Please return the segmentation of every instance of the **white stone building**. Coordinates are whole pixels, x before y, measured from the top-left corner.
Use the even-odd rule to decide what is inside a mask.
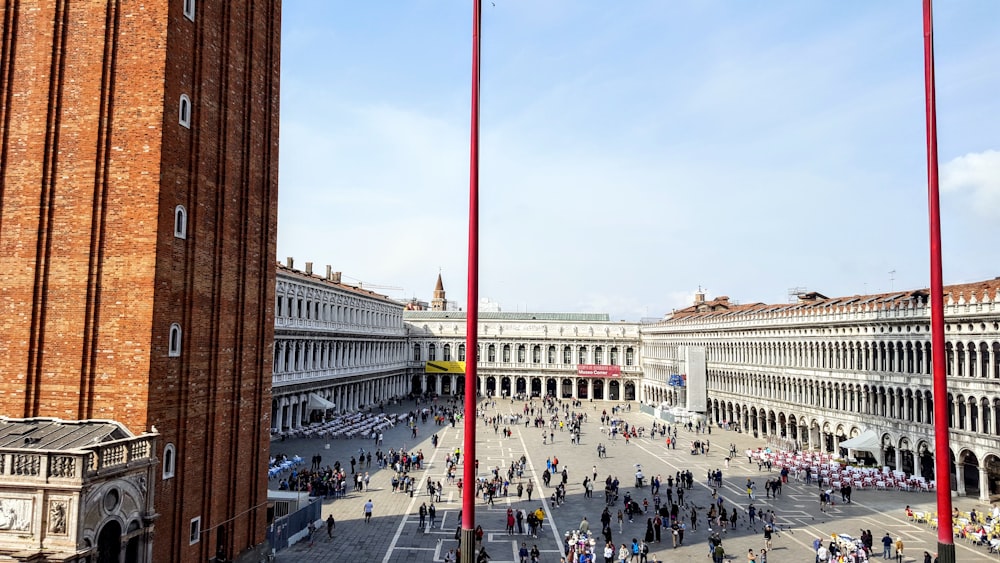
[[[707,302],[700,293],[695,304],[654,323],[614,322],[606,314],[479,312],[478,392],[492,396],[552,396],[590,401],[641,401],[647,404],[690,405],[682,376],[704,370],[707,419],[788,445],[850,455],[934,480],[929,309],[926,289],[874,295],[833,298],[810,292],[791,304],[733,304],[724,296]],[[466,312],[448,310],[440,276],[433,295],[441,311],[403,311],[404,305],[370,291],[343,284],[329,269],[325,277],[313,275],[309,264],[304,273],[279,265],[277,282],[273,420],[284,429],[295,428],[330,407],[343,412],[411,393],[461,395],[465,382],[461,371],[428,363],[465,362]],[[953,489],[985,499],[1000,495],[1000,278],[988,282],[946,287],[947,362],[949,373]],[[877,444],[870,451],[841,449],[840,442],[861,436]]]
[[[801,295],[797,303],[734,305],[724,297],[705,302],[703,297],[693,306],[673,313],[661,322],[642,326],[642,362],[649,392],[669,393],[662,376],[667,371],[684,369],[682,352],[689,347],[704,349],[706,356],[710,421],[731,424],[745,432],[809,448],[875,458],[871,461],[933,480],[933,408],[931,370],[930,313],[927,289],[875,295],[831,298],[815,293]],[[952,462],[952,486],[960,494],[974,495],[986,501],[1000,493],[1000,278],[985,282],[947,287],[945,311]],[[862,435],[871,436],[877,444],[871,453],[839,451],[841,442]]]
[[[480,393],[491,396],[552,396],[584,400],[621,401],[638,400],[642,373],[639,363],[639,326],[635,323],[610,321],[607,314],[577,313],[523,313],[481,312],[479,316],[477,386]],[[465,361],[466,313],[459,311],[406,311],[404,315],[411,361],[416,368],[411,375],[413,391],[448,395],[462,393],[464,375],[425,373],[427,362],[444,361]]]
[[[313,419],[322,417],[325,411],[348,412],[408,394],[406,331],[403,324],[403,304],[363,288],[341,283],[339,272],[332,272],[328,265],[325,277],[312,274],[312,263],[306,263],[305,271],[296,271],[290,258],[289,264],[277,266],[275,308],[275,336],[272,397],[272,420],[275,428],[281,430],[297,428]]]
[[[16,419],[0,416],[0,561],[80,562],[85,561],[150,561],[155,524],[159,516],[154,508],[152,483],[161,477],[161,468],[155,456],[157,434],[134,435],[120,423],[106,420],[67,421],[50,418]],[[177,461],[170,450],[162,461],[162,479],[172,478]]]

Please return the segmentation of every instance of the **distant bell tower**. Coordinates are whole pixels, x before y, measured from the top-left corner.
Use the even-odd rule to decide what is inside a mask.
[[[447,311],[447,305],[446,294],[443,285],[441,274],[439,273],[433,294],[433,298],[431,302],[431,311]]]

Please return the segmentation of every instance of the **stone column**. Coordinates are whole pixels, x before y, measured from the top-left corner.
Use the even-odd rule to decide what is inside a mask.
[[[959,462],[956,457],[956,491],[958,496],[966,496],[966,488],[964,478],[964,462]],[[943,480],[939,478],[937,481],[939,483]]]
[[[572,393],[572,397],[574,400],[578,400],[578,378],[573,378],[571,379],[573,386]]]
[[[981,366],[983,367],[982,372],[978,376],[982,378],[992,378],[992,351],[989,343],[988,342],[986,348],[979,347],[979,353],[983,356],[979,361]]]
[[[982,461],[980,459],[979,472],[979,500],[984,503],[990,503],[989,479],[987,470]]]
[[[435,391],[437,395],[441,395],[442,393],[442,380],[444,376],[443,375],[439,375],[436,379]]]
[[[594,398],[593,391],[593,383],[594,383],[592,378],[588,378],[587,381],[587,392],[588,400],[592,400]]]

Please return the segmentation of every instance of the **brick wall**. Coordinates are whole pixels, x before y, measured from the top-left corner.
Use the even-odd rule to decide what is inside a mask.
[[[75,2],[63,0],[10,0],[4,4],[0,78],[0,366],[0,415],[119,419],[137,433],[157,428],[160,445],[175,444],[179,460],[177,476],[153,487],[157,512],[154,554],[157,561],[204,560],[215,555],[219,543],[228,558],[263,540],[269,419],[276,213],[280,0],[255,3],[200,1],[193,22],[182,15],[182,0]],[[184,333],[181,358],[167,357],[169,324],[179,323]],[[187,239],[173,237],[174,208],[184,204],[189,214]],[[193,101],[192,128],[178,125],[178,102],[183,92]],[[202,540],[189,546],[188,522],[201,516]]]

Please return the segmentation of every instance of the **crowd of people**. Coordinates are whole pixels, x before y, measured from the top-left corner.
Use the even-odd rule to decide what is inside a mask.
[[[523,536],[516,551],[522,563],[539,563],[540,551],[534,541],[545,526],[546,508],[532,503],[547,497],[551,511],[563,508],[571,488],[589,500],[597,483],[604,482],[604,503],[595,502],[592,514],[564,536],[562,561],[577,563],[614,563],[645,563],[652,550],[681,548],[691,542],[691,533],[704,526],[708,530],[697,535],[699,543],[706,540],[707,556],[715,563],[734,558],[723,545],[726,537],[739,529],[741,537],[760,537],[760,548],[746,551],[747,563],[765,563],[783,528],[776,512],[781,506],[782,486],[788,483],[788,472],[779,467],[767,467],[771,460],[748,457],[748,464],[760,463],[758,470],[771,472],[762,482],[767,503],[762,505],[754,478],[736,482],[719,468],[707,471],[705,487],[695,487],[693,472],[681,469],[671,474],[647,474],[636,464],[634,486],[623,485],[617,474],[599,466],[606,455],[605,439],[630,445],[634,441],[677,449],[681,431],[690,432],[690,454],[704,455],[710,452],[710,427],[698,424],[669,424],[653,420],[648,429],[623,419],[620,406],[599,411],[581,402],[542,397],[516,405],[512,400],[509,413],[493,399],[480,402],[476,417],[501,440],[511,439],[517,427],[534,428],[541,433],[542,457],[546,458],[544,469],[538,467],[543,490],[537,491],[526,454],[480,472],[479,460],[474,460],[477,475],[475,487],[477,502],[493,506],[497,499],[516,497],[517,501],[503,513],[501,526],[509,536]],[[393,448],[383,451],[379,435],[373,451],[361,450],[343,465],[339,460],[324,468],[318,455],[309,470],[296,471],[281,488],[306,490],[315,495],[341,497],[351,485],[355,491],[367,491],[371,464],[392,470],[392,492],[429,495],[417,508],[420,528],[426,531],[435,525],[443,488],[442,482],[428,477],[425,490],[415,491],[418,480],[411,474],[423,468],[424,452]],[[866,529],[858,539],[839,537],[814,545],[817,563],[856,563],[874,558],[871,531]],[[461,418],[461,403],[451,400],[445,405],[432,404],[408,414],[407,425],[415,431],[419,424],[452,425]],[[560,448],[578,445],[586,434],[598,437],[597,420],[599,427],[598,460],[589,471],[565,466],[559,459]],[[464,481],[458,477],[464,460],[458,448],[445,457],[444,481],[456,486],[460,497]],[[747,498],[736,502],[719,494],[726,486],[745,489]],[[475,530],[480,561],[490,558],[481,542],[484,532],[481,525]],[[727,473],[732,460],[739,461],[735,444],[731,444],[724,460]],[[834,501],[832,490],[821,488],[822,510]],[[893,537],[885,552],[903,553],[902,541]],[[839,501],[849,504],[852,490],[840,488]],[[457,549],[444,555],[446,563],[458,560]],[[430,442],[437,448],[437,435]]]

